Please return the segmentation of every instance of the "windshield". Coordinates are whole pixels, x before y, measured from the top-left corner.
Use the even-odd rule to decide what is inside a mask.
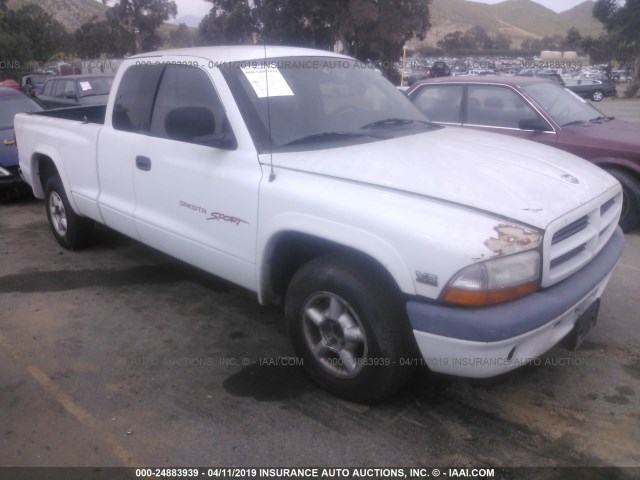
[[[40,111],[44,109],[39,104],[27,97],[22,95],[13,95],[9,96],[0,96],[0,129],[13,129],[14,116],[18,113]]]
[[[565,88],[550,82],[539,83],[524,85],[522,87],[555,121],[559,126],[564,126],[589,122],[591,120],[605,117],[602,113],[590,104]]]
[[[340,146],[414,134],[437,128],[433,125],[412,105],[410,101],[378,72],[373,69],[349,59],[325,57],[290,57],[286,58],[267,59],[267,69],[263,60],[243,62],[221,67],[256,144],[261,151],[289,151]]]
[[[99,77],[97,78],[89,78],[78,80],[78,86],[79,96],[82,97],[97,95],[108,95],[110,91],[113,81],[113,77]]]

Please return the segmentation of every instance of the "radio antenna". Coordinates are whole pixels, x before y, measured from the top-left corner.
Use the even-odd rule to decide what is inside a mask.
[[[271,128],[270,100],[269,88],[268,67],[267,56],[266,39],[263,35],[264,64],[265,72],[266,93],[267,101],[267,116],[269,139],[269,146],[270,168],[269,182],[273,182],[276,177],[273,164],[273,142]]]

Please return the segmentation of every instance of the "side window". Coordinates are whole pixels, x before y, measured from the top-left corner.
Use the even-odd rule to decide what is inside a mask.
[[[152,105],[157,86],[163,69],[163,65],[136,65],[128,68],[121,79],[115,100],[112,119],[113,129],[131,132],[146,132],[149,128]]]
[[[180,65],[167,65],[160,84],[153,109],[149,134],[155,136],[190,143],[205,145],[210,145],[213,140],[218,139],[225,133],[230,132],[224,109],[210,79],[206,73],[199,68]]]
[[[56,80],[53,89],[53,96],[57,98],[64,98],[64,93],[65,83],[67,83],[63,80]]]
[[[43,95],[47,96],[51,96],[53,91],[53,86],[54,86],[56,82],[54,81],[47,81],[44,87],[43,91]]]
[[[418,92],[412,103],[431,121],[438,123],[446,123],[461,124],[461,109],[464,87],[463,85],[424,85]]]
[[[470,85],[468,88],[466,124],[519,129],[521,120],[537,120],[539,117],[536,111],[519,95],[509,88],[491,85]]]
[[[77,98],[76,87],[76,81],[74,80],[66,80],[64,83],[63,94],[63,98],[70,99],[72,99]]]

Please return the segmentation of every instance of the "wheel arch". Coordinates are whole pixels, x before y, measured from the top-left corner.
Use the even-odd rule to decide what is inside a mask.
[[[64,171],[61,158],[56,151],[45,146],[40,148],[35,149],[31,157],[30,166],[32,174],[34,192],[44,196],[44,192],[47,180],[52,176],[58,174],[64,182]],[[36,188],[39,191],[35,192]]]
[[[351,257],[374,269],[382,280],[386,282],[399,293],[403,292],[410,293],[415,292],[409,273],[400,256],[391,246],[374,236],[360,233],[360,240],[358,244],[298,230],[283,230],[271,236],[266,243],[259,261],[258,295],[261,304],[276,304],[280,303],[293,276],[302,265],[316,258],[333,253],[340,253]]]

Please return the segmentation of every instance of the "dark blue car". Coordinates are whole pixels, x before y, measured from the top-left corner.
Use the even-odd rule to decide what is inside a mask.
[[[16,113],[39,111],[44,109],[37,101],[14,89],[0,87],[0,199],[6,198],[10,198],[18,192],[26,190],[28,187],[22,180],[18,172],[18,154],[14,138],[14,117]]]

